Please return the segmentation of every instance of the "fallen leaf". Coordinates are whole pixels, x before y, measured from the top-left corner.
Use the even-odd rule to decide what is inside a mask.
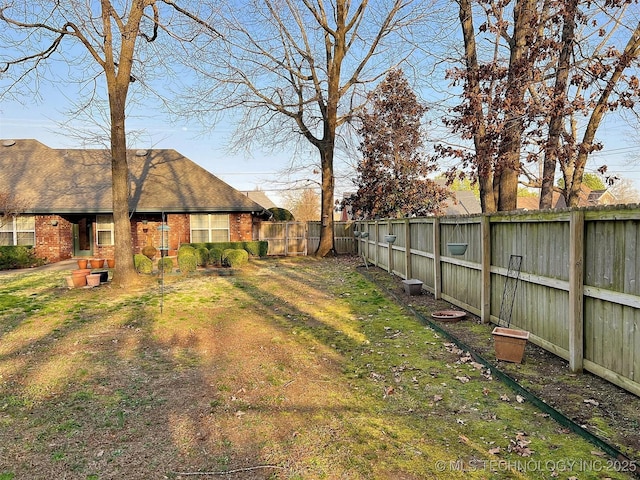
[[[457,418],[459,419],[456,419],[456,422],[461,425],[466,425],[465,421],[461,419]]]
[[[392,395],[395,391],[394,387],[393,386],[389,386],[385,388],[385,397]]]
[[[456,376],[455,378],[459,381],[464,384],[469,382],[470,380],[470,378],[466,376]]]
[[[488,450],[488,453],[493,455],[497,455],[501,451],[500,447],[495,447],[493,448]]]
[[[593,399],[586,399],[585,398],[584,403],[589,404],[595,406],[599,406],[599,402]]]
[[[524,403],[525,401],[524,397],[523,397],[519,395],[517,395],[516,398],[517,402],[520,403]]]
[[[459,438],[462,443],[468,444],[469,442],[469,438],[463,435],[459,435]]]
[[[510,398],[505,394],[504,394],[500,396],[500,400],[507,402],[510,402]]]
[[[444,398],[440,395],[434,395],[433,400],[433,401],[437,403],[438,402],[439,402]]]
[[[491,391],[486,388],[483,388],[483,391],[482,392],[484,396],[488,396],[488,395],[490,392]]]

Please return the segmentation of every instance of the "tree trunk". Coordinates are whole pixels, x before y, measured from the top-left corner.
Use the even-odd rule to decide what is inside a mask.
[[[482,108],[481,93],[479,75],[479,68],[476,47],[471,4],[470,0],[459,0],[459,14],[465,46],[465,60],[467,72],[466,89],[466,94],[474,120],[474,129],[473,136],[476,158],[476,172],[479,184],[481,207],[483,213],[492,213],[496,211],[496,206],[493,188],[493,170],[487,142],[484,114]]]
[[[334,204],[334,188],[333,159],[334,145],[323,145],[319,148],[321,159],[322,181],[321,210],[321,224],[320,241],[314,256],[323,257],[331,252],[335,252],[334,241],[334,220],[333,216]]]
[[[545,146],[544,160],[539,209],[549,209],[553,207],[553,193],[555,176],[561,137],[563,129],[563,123],[565,116],[567,89],[569,70],[573,48],[576,23],[575,18],[577,10],[578,0],[570,0],[565,7],[562,35],[562,45],[556,69],[556,74],[550,116],[548,140]]]
[[[588,157],[592,150],[596,132],[608,108],[608,102],[611,95],[619,81],[625,69],[636,59],[640,56],[640,22],[639,22],[629,40],[621,57],[605,87],[590,118],[581,143],[579,151],[574,164],[573,177],[570,183],[565,182],[565,194],[568,206],[573,207],[578,206],[580,189],[585,168]]]
[[[112,170],[112,191],[115,241],[115,268],[112,282],[119,286],[129,286],[136,283],[139,279],[133,263],[131,224],[129,218],[129,183],[125,126],[125,95],[109,92],[111,123],[111,148]]]
[[[497,207],[499,211],[515,210],[517,206],[517,195],[518,179],[520,172],[520,155],[524,125],[524,116],[526,112],[524,98],[531,81],[530,49],[534,41],[536,18],[536,0],[518,0],[514,8],[514,27],[513,36],[510,42],[510,52],[508,82],[505,103],[509,108],[505,115],[505,125],[500,143],[498,158],[499,165],[495,167],[499,172],[494,179],[494,188],[498,186],[498,196]]]

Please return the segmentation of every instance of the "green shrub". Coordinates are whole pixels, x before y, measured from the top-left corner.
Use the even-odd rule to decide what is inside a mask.
[[[268,241],[243,241],[241,242],[209,242],[185,244],[182,246],[190,246],[195,248],[204,247],[210,250],[215,248],[223,251],[226,249],[245,249],[250,255],[263,257],[267,255],[268,249]],[[214,262],[210,256],[210,263]]]
[[[189,244],[181,244],[178,251],[178,256],[182,253],[190,253],[194,255],[196,255],[196,247]]]
[[[209,261],[209,251],[206,247],[203,246],[195,248],[196,262],[198,266],[206,266]]]
[[[153,269],[153,264],[152,260],[143,254],[134,254],[134,266],[137,272],[144,274],[148,274],[152,273]]]
[[[275,221],[293,221],[294,217],[292,213],[288,210],[283,208],[277,207],[273,207],[268,209],[271,214],[273,215],[272,220]]]
[[[193,250],[195,249],[183,249],[181,248],[178,252],[178,257],[177,255],[178,262],[178,266],[180,270],[183,274],[187,274],[196,270],[197,264],[196,256]]]
[[[162,257],[158,262],[158,267],[159,271],[167,273],[168,272],[172,272],[174,267],[173,259],[169,257]]]
[[[27,268],[44,264],[43,260],[36,257],[33,248],[30,246],[0,246],[0,270]]]
[[[219,247],[214,247],[209,250],[209,262],[213,265],[220,266],[222,265],[222,261],[223,249]]]
[[[223,260],[225,264],[233,268],[239,268],[248,263],[249,256],[247,251],[243,249],[229,249],[224,252],[223,256]]]

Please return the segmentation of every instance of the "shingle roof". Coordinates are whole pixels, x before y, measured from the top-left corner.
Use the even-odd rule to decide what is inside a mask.
[[[96,149],[52,149],[35,140],[17,140],[11,146],[9,141],[0,141],[0,190],[19,197],[29,205],[28,210],[35,213],[55,213],[112,212],[111,177],[111,161],[109,151]],[[128,150],[131,195],[130,210],[140,212],[264,212],[263,207],[176,151],[171,149],[152,150]]]
[[[276,207],[272,200],[266,195],[264,191],[258,190],[251,190],[247,191],[241,191],[241,193],[247,196],[254,201],[266,209],[272,208]]]

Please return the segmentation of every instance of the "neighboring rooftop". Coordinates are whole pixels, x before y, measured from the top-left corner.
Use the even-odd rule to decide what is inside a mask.
[[[0,140],[0,190],[19,197],[30,206],[29,210],[38,213],[112,212],[111,167],[111,153],[105,149],[52,149],[32,138],[12,141]],[[137,149],[127,151],[130,180],[130,210],[142,212],[248,212],[261,213],[266,209],[173,149]]]

